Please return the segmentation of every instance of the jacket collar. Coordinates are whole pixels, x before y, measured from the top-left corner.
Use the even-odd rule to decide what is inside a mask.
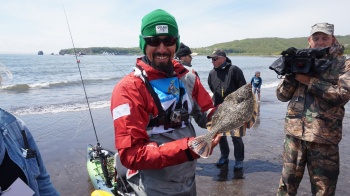
[[[164,78],[166,77],[166,73],[163,72],[155,69],[150,65],[150,62],[146,56],[143,56],[136,59],[136,65],[141,67],[142,69],[146,71],[148,79],[151,80],[160,78]],[[189,72],[182,64],[177,61],[173,59],[172,58],[172,63],[174,66],[174,77],[178,77],[179,78],[183,76],[187,73]]]

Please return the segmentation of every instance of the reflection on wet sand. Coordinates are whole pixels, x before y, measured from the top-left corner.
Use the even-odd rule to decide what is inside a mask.
[[[244,179],[244,169],[241,170],[235,171],[234,170],[234,175],[233,179],[238,179],[236,180],[240,179]]]
[[[244,169],[235,171],[232,167],[231,171],[228,166],[229,165],[224,165],[219,168],[219,173],[218,175],[213,177],[213,181],[226,181],[244,179]],[[233,174],[232,179],[229,179],[229,175],[228,174],[229,172],[233,172]]]
[[[229,168],[228,170],[228,165],[224,165],[218,170],[220,171],[218,175],[217,176],[217,180],[214,176],[213,179],[215,181],[227,181],[228,179],[228,174]]]

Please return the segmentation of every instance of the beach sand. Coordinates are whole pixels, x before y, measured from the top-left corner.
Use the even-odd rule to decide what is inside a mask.
[[[196,175],[197,189],[198,195],[276,195],[282,168],[282,159],[284,134],[283,125],[287,103],[279,103],[267,101],[262,98],[258,120],[252,129],[248,129],[246,134],[243,138],[245,145],[245,153],[244,168],[242,172],[233,172],[234,161],[232,138],[228,138],[231,150],[228,167],[220,169],[214,166],[220,155],[219,147],[215,148],[213,153],[208,159],[198,159]],[[28,126],[34,135],[54,185],[63,196],[84,195],[90,195],[93,190],[86,168],[86,148],[88,144],[96,145],[96,138],[88,111],[87,111],[19,116]],[[350,195],[350,169],[349,165],[350,159],[350,137],[348,133],[350,126],[349,118],[345,117],[343,124],[343,138],[340,144],[340,159],[341,165],[336,194],[340,196]],[[98,138],[102,146],[114,150],[114,132],[109,108],[91,110]],[[311,195],[309,178],[306,170],[298,191],[298,195]],[[207,130],[196,127],[199,135],[205,134]]]

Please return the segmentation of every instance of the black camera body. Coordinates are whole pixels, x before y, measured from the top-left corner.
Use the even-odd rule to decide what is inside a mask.
[[[189,114],[186,109],[182,108],[178,109],[175,109],[175,110],[171,112],[170,117],[170,119],[171,123],[177,124],[175,123],[181,123],[181,122],[189,119]]]
[[[311,76],[322,73],[330,67],[332,63],[331,58],[322,58],[329,54],[329,47],[321,48],[316,48],[298,49],[291,47],[281,53],[281,57],[271,64],[270,69],[275,71],[278,75],[295,74],[307,74]]]
[[[313,59],[303,58],[296,58],[291,61],[291,65],[290,69],[292,73],[301,73],[305,74],[309,72],[310,72],[311,67],[315,64],[314,63]]]
[[[164,125],[164,129],[166,130],[169,128],[178,128],[182,126],[182,122],[188,123],[186,122],[188,121],[190,116],[188,112],[185,108],[179,108],[181,109],[176,109],[172,111],[168,111],[163,115],[160,116],[155,119],[157,119],[155,124],[152,125],[155,126]]]

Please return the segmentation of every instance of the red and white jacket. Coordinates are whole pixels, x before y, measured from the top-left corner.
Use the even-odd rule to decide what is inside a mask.
[[[158,109],[151,95],[142,79],[136,76],[132,72],[119,81],[113,91],[111,102],[111,110],[113,118],[115,133],[115,146],[119,153],[122,164],[129,169],[134,170],[158,169],[183,163],[189,161],[185,151],[188,150],[188,141],[194,137],[187,137],[160,144],[151,140],[146,130],[147,126],[149,122],[150,116],[156,117],[158,114]],[[196,103],[204,116],[208,119],[215,110],[210,96],[200,82],[199,77],[185,69],[179,62],[173,60],[174,70],[177,78],[182,81],[185,87],[192,106]],[[165,73],[159,71],[142,61],[142,58],[138,58],[136,63],[145,71],[150,82],[157,79],[166,78]],[[196,159],[200,157],[191,150],[191,156]]]

